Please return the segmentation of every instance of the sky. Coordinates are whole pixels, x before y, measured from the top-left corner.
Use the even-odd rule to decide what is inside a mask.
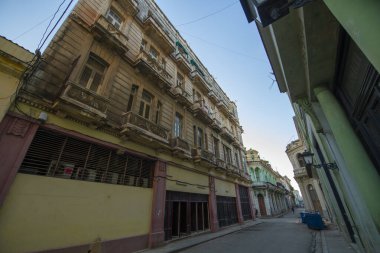
[[[285,152],[286,145],[298,137],[292,119],[293,113],[287,94],[279,92],[277,83],[273,82],[272,70],[255,24],[247,21],[239,1],[233,0],[155,0],[158,5],[169,19],[229,97],[233,101],[237,104],[240,123],[244,128],[243,139],[244,145],[247,149],[253,148],[259,151],[261,158],[269,161],[274,169],[291,179],[293,187],[299,189],[295,181],[291,164]],[[36,49],[50,20],[63,0],[0,0],[0,35],[17,43],[32,52]],[[68,0],[61,7],[54,20],[53,25],[68,4]],[[69,10],[73,7],[78,0],[74,0]],[[42,49],[48,44],[52,36],[51,35]]]

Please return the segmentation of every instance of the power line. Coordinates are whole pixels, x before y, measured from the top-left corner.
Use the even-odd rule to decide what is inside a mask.
[[[258,61],[263,62],[267,62],[263,59],[254,57],[247,54],[242,53],[224,46],[206,40],[197,36],[190,34],[186,32],[180,32],[186,34],[201,41],[210,45],[212,45],[220,48],[230,52],[231,53],[245,57]]]
[[[177,27],[180,26],[191,24],[207,18],[211,16],[215,15],[231,7],[239,2],[240,1],[237,1],[233,3],[226,6],[219,10],[202,17],[196,19],[188,22],[177,25],[176,25]]]
[[[22,33],[16,37],[12,39],[14,41],[21,37],[27,33],[33,30],[40,25],[44,23],[50,18],[54,15],[50,15],[50,16],[41,21],[29,29]]]
[[[45,35],[49,28],[56,15],[59,11],[61,7],[65,2],[67,0],[63,0],[59,6],[58,7],[58,8],[53,15],[53,16],[50,21],[44,32],[40,41],[37,47],[38,48],[40,48],[40,45],[42,41],[43,40]]]

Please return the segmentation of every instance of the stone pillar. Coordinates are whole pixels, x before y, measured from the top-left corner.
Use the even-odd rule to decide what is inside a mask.
[[[249,187],[247,188],[248,192],[249,202],[251,214],[252,219],[254,220],[256,219],[255,210],[256,208],[254,203],[252,191],[251,187]]]
[[[236,205],[237,209],[238,221],[241,225],[242,223],[243,225],[244,221],[242,213],[240,198],[239,185],[237,184],[235,184],[236,198]]]
[[[157,161],[155,165],[154,171],[153,190],[152,216],[149,238],[149,247],[152,248],[161,245],[164,241],[165,237],[164,226],[165,210],[166,188],[166,163],[161,161]]]
[[[209,203],[210,223],[210,228],[211,232],[215,232],[219,230],[219,226],[217,214],[217,205],[216,198],[215,183],[215,179],[213,176],[209,176],[209,186],[210,190],[209,195]]]
[[[349,173],[363,199],[363,200],[367,207],[378,228],[380,227],[380,204],[378,200],[378,194],[380,191],[380,177],[376,169],[359,139],[346,116],[344,111],[331,91],[324,87],[319,87],[314,89],[314,91],[333,134],[340,152],[345,162],[344,167]]]
[[[0,125],[0,206],[1,206],[16,176],[18,170],[25,156],[39,126],[37,123],[16,116],[6,115]]]

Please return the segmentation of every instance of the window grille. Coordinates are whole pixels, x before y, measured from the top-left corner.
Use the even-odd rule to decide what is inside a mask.
[[[115,150],[98,145],[86,142],[51,131],[40,129],[36,134],[18,172],[28,174],[55,177],[69,179],[125,185],[150,188],[152,184],[153,171],[154,161],[140,158],[135,156],[124,154],[117,154]]]
[[[217,196],[216,195],[217,206],[217,210],[219,226],[221,227],[228,226],[234,224],[238,222],[237,213],[236,203],[236,199],[235,197]]]

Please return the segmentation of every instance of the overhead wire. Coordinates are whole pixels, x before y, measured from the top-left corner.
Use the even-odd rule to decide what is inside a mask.
[[[195,23],[202,20],[214,15],[215,15],[231,7],[239,2],[240,1],[236,1],[226,6],[221,9],[211,13],[204,16],[188,22],[176,25],[178,28],[178,26],[182,26],[190,24]]]

